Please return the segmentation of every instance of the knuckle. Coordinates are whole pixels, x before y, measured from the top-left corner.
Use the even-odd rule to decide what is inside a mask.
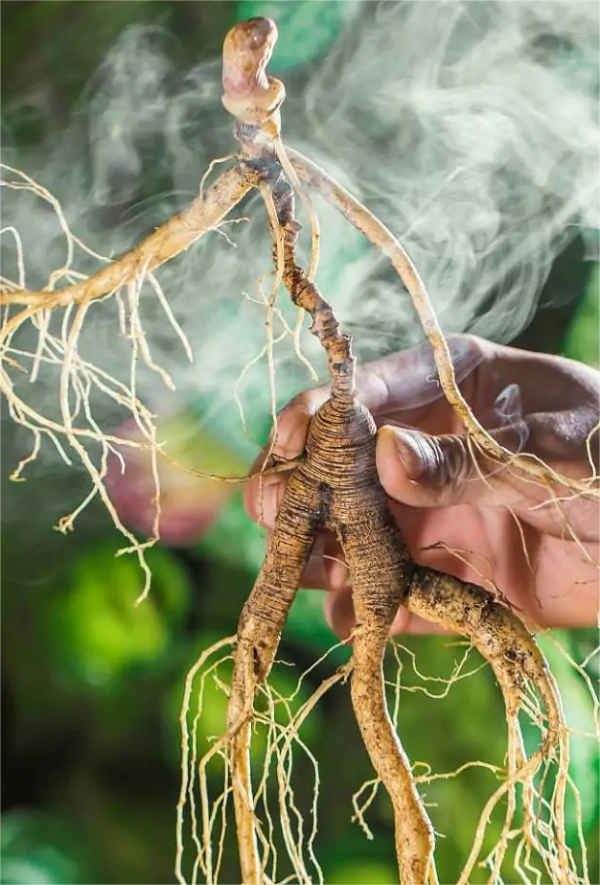
[[[270,450],[284,458],[293,458],[300,454],[303,449],[311,419],[321,406],[329,397],[329,388],[324,386],[302,392],[293,398],[279,413],[276,426],[273,430],[271,436],[271,444],[274,448]]]
[[[446,336],[448,345],[451,352],[457,351],[462,352],[467,351],[474,357],[484,357],[489,353],[490,343],[484,339],[476,335],[469,333],[454,333]]]
[[[465,440],[459,436],[446,435],[429,439],[430,447],[430,453],[428,459],[428,471],[430,475],[430,486],[433,490],[446,493],[451,497],[455,497],[461,486],[472,475],[473,465],[470,452]]]
[[[318,409],[330,396],[330,388],[327,384],[321,386],[305,390],[294,396],[279,413],[279,420],[285,420],[291,413],[299,413],[305,416],[312,417]]]

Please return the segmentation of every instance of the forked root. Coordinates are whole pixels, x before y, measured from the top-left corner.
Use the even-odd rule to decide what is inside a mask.
[[[310,331],[318,337],[328,357],[332,386],[331,398],[311,420],[303,465],[298,466],[292,480],[299,510],[287,493],[280,510],[268,556],[277,556],[275,543],[285,531],[291,514],[315,514],[310,541],[296,540],[295,556],[309,549],[316,530],[324,526],[337,534],[348,564],[357,620],[353,660],[352,697],[355,714],[375,771],[388,791],[394,811],[397,855],[401,882],[417,885],[435,881],[433,829],[419,796],[407,758],[390,719],[385,698],[382,663],[389,628],[408,587],[422,580],[424,591],[441,576],[415,567],[389,511],[375,466],[375,427],[370,415],[355,403],[354,362],[349,339],[341,331],[333,310],[295,260],[299,226],[295,218],[293,190],[272,149],[261,146],[259,128],[244,130],[242,142],[250,160],[264,176],[263,192],[269,213],[277,278],[283,280],[294,304],[303,308],[314,320]],[[250,722],[257,683],[267,675],[286,614],[281,606],[275,625],[264,615],[265,599],[270,607],[271,590],[265,594],[260,577],[242,615],[229,728],[238,727],[233,747],[234,786],[243,881],[259,881],[261,873],[256,844],[252,794],[248,762]],[[509,808],[503,833],[503,844],[508,842],[516,804],[515,783],[535,774],[540,766],[540,754],[526,761],[518,728],[519,688],[516,665],[504,667],[506,626],[497,613],[495,629],[479,635],[473,618],[473,593],[480,593],[480,609],[492,601],[482,590],[448,580],[459,601],[464,598],[463,629],[474,631],[497,672],[506,696],[510,738],[508,786]],[[531,673],[546,675],[528,631],[513,632],[515,661],[524,653],[531,656]],[[541,689],[548,711],[548,746],[555,744],[558,714],[549,680]],[[442,617],[446,626],[460,630],[460,616],[450,608]],[[563,824],[557,850],[561,869],[566,869]],[[494,858],[494,877],[502,864],[503,851]],[[284,587],[283,595],[288,598],[291,588]],[[287,562],[282,555],[279,569]],[[473,852],[475,863],[480,849]]]
[[[385,692],[383,661],[390,629],[414,567],[402,538],[388,511],[386,500],[377,478],[373,451],[359,449],[361,423],[357,421],[352,436],[355,452],[345,451],[348,473],[360,478],[360,489],[335,488],[332,509],[332,520],[343,548],[353,587],[353,601],[357,624],[353,637],[351,696],[355,716],[373,767],[387,790],[393,808],[396,852],[401,882],[422,885],[436,881],[434,861],[434,831],[414,781],[410,763],[389,715]]]
[[[467,636],[491,666],[503,693],[508,729],[507,774],[504,782],[489,799],[482,813],[471,852],[459,879],[460,885],[466,885],[479,858],[486,829],[495,808],[502,799],[507,798],[507,808],[502,832],[495,849],[488,858],[492,873],[489,882],[496,882],[510,841],[517,841],[517,852],[524,852],[530,864],[532,852],[544,867],[552,882],[570,885],[581,881],[572,854],[567,847],[565,829],[565,797],[569,765],[568,733],[557,687],[540,648],[522,622],[503,605],[497,602],[483,589],[429,569],[418,567],[403,602],[410,611],[431,622],[440,624],[450,630]],[[518,718],[520,710],[526,712],[542,730],[543,737],[539,748],[527,759]],[[557,765],[553,793],[549,805],[541,794],[550,766],[554,761]],[[521,786],[523,823],[517,827],[517,785]],[[543,715],[535,701],[536,692],[544,704]],[[547,820],[539,819],[542,812]]]

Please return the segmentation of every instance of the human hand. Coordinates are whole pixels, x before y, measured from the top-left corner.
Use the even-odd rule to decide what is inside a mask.
[[[554,504],[548,488],[519,477],[479,454],[473,459],[460,424],[440,390],[429,349],[423,345],[367,364],[357,372],[359,399],[370,410],[378,426],[377,469],[393,512],[415,561],[501,592],[517,610],[541,627],[594,626],[598,616],[599,511],[597,501],[567,495],[557,487],[553,492],[564,500]],[[560,474],[579,479],[588,478],[596,468],[590,459],[597,453],[597,437],[587,444],[599,421],[599,374],[589,367],[563,358],[520,351],[464,334],[448,340],[460,386],[476,417],[501,444],[510,450],[535,454]],[[325,605],[326,619],[339,635],[346,638],[354,625],[351,590],[340,546],[331,533],[323,532],[318,538],[300,586],[330,589]],[[275,453],[290,460],[302,453],[311,416],[328,397],[327,387],[307,391],[294,398],[279,416]],[[283,495],[285,479],[278,475],[248,481],[244,500],[250,516],[270,530]],[[400,607],[391,632],[433,632],[438,629]]]

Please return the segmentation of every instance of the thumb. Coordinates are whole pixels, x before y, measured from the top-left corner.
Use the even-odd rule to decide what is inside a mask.
[[[415,430],[385,426],[379,430],[377,442],[377,466],[380,480],[388,496],[402,503],[415,507],[437,507],[469,503],[473,504],[498,503],[499,466],[474,451],[468,444],[466,438],[455,434],[434,436]]]

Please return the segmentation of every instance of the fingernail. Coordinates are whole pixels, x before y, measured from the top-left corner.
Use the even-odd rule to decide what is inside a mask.
[[[400,460],[407,475],[410,480],[415,481],[419,480],[425,471],[426,465],[425,454],[423,450],[420,434],[397,428],[386,428],[392,435],[396,454]]]
[[[284,483],[279,479],[275,479],[270,482],[264,480],[262,489],[259,488],[259,511],[260,515],[259,524],[269,528],[273,528],[276,516],[280,506],[283,495],[284,487]]]

